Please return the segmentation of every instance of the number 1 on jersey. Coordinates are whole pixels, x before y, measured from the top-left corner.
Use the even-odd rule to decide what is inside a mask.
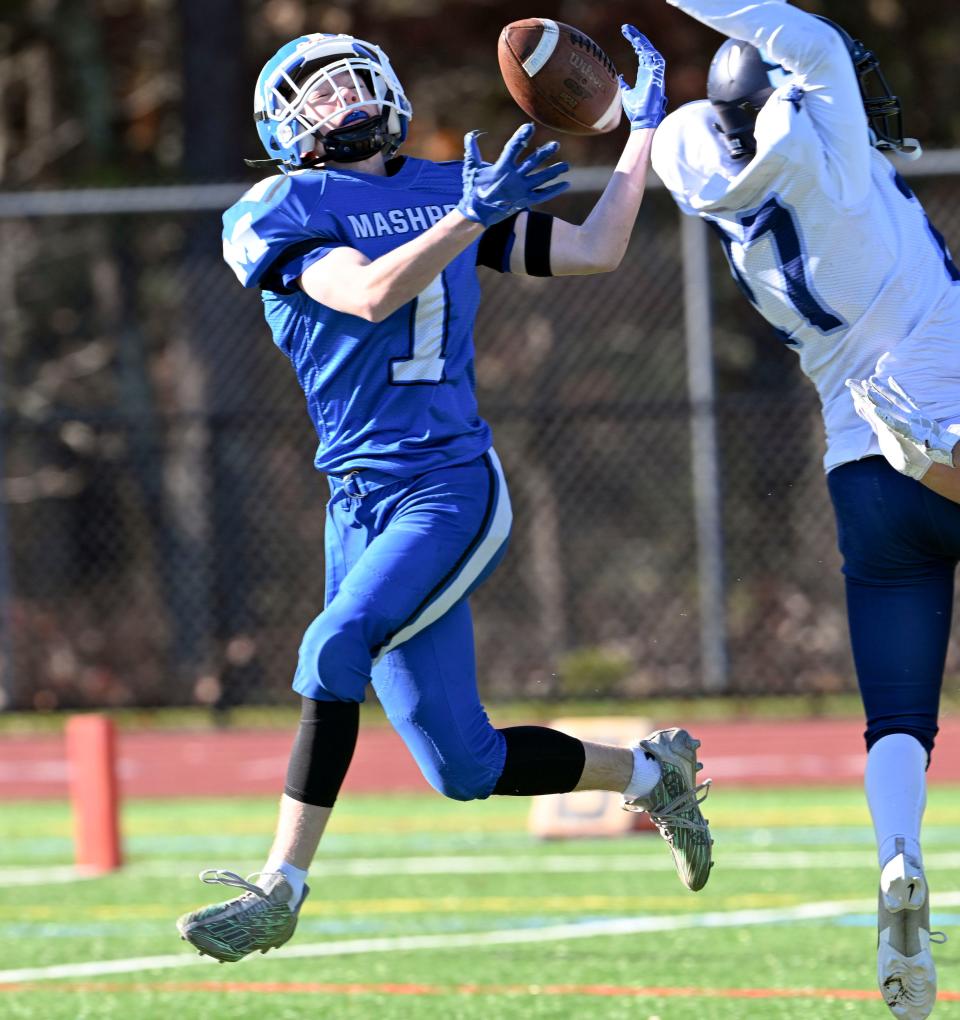
[[[444,375],[445,359],[443,355],[446,338],[447,316],[447,296],[442,272],[430,282],[414,301],[411,317],[411,356],[392,359],[390,365],[390,381],[395,384],[426,383],[440,383]]]

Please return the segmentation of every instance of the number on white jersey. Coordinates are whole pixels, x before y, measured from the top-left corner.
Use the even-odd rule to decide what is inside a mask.
[[[804,247],[793,211],[774,194],[759,209],[738,217],[744,231],[742,241],[725,232],[719,224],[712,222],[720,237],[734,276],[748,300],[762,313],[761,307],[746,277],[743,264],[746,249],[769,234],[776,257],[777,267],[783,278],[788,298],[796,311],[806,322],[825,335],[846,327],[847,323],[817,297],[810,285],[806,271]],[[790,337],[778,329],[781,338],[790,343]]]
[[[923,214],[926,222],[927,228],[935,245],[941,253],[948,276],[955,283],[960,282],[960,270],[953,261],[951,253],[944,237],[934,225],[923,209]],[[900,174],[895,172],[894,179],[897,186],[906,199],[919,205],[919,202],[912,190]]]

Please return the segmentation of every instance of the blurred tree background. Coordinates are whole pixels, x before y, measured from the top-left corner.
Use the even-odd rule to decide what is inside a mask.
[[[518,120],[518,112],[502,85],[495,56],[499,28],[520,16],[546,16],[578,26],[603,47],[628,77],[633,57],[618,28],[625,20],[635,22],[666,55],[668,92],[672,106],[702,96],[707,63],[720,38],[660,0],[543,2],[527,10],[504,0],[25,0],[1,0],[0,11],[0,185],[15,188],[245,179],[242,157],[261,155],[252,120],[252,89],[261,65],[283,41],[309,31],[348,32],[379,43],[387,50],[415,107],[407,152],[430,158],[457,158],[465,129],[482,128],[500,140]],[[960,146],[960,6],[927,0],[803,0],[800,6],[835,19],[875,48],[895,89],[904,99],[907,129],[928,147]],[[613,163],[620,144],[618,134],[598,139],[564,139],[564,154],[576,165]]]

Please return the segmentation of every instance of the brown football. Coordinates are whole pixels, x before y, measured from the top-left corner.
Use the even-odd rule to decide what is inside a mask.
[[[543,18],[529,18],[512,22],[503,28],[498,43],[498,57],[503,79],[512,97],[526,114],[540,123],[557,131],[581,135],[601,134],[611,131],[620,123],[621,111],[617,73],[612,60],[590,38],[569,25]]]

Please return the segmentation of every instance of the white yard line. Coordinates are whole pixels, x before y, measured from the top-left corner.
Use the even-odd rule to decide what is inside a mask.
[[[7,887],[54,884],[65,884],[98,876],[82,871],[71,865],[54,865],[52,866],[20,867],[0,867],[0,888]]]
[[[511,874],[523,872],[573,873],[672,871],[675,865],[658,844],[631,855],[577,855],[573,854],[488,856],[478,855],[372,858],[318,859],[310,873],[315,882],[326,877],[343,876],[475,874]],[[860,851],[772,851],[734,852],[720,858],[717,865],[726,871],[797,869],[871,868],[876,856],[871,848]],[[0,887],[64,883],[92,876],[69,866],[0,867]],[[176,861],[166,860],[130,864],[125,870],[130,875],[161,877],[186,876],[217,863],[209,861]],[[923,857],[927,870],[960,868],[960,852],[927,852]],[[251,859],[246,862],[232,860],[228,866],[251,871],[263,862]]]
[[[732,928],[829,918],[876,910],[876,899],[871,899],[828,901],[789,908],[763,909],[679,915],[615,918],[576,924],[560,924],[537,929],[498,930],[466,934],[417,935],[345,940],[283,947],[283,958],[309,958],[402,951],[459,949],[512,944],[533,944],[614,935],[626,935],[700,928]],[[197,965],[211,965],[211,959],[184,952],[176,955],[131,958],[0,971],[0,985],[70,978],[92,977],[159,970],[168,970]],[[936,895],[937,907],[960,907],[960,890]]]

